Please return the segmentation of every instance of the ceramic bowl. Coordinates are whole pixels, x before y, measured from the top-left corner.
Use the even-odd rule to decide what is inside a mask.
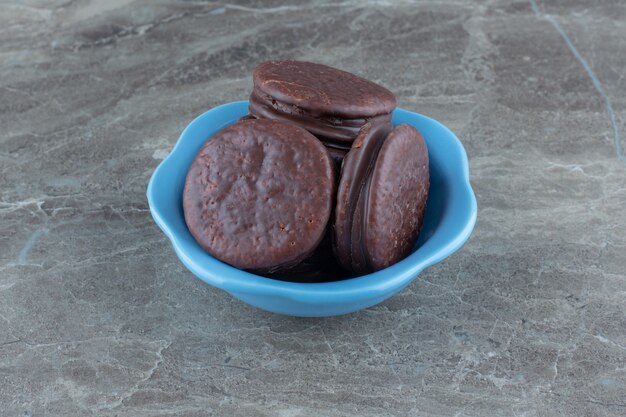
[[[381,271],[358,277],[339,281],[320,283],[294,283],[267,278],[234,268],[212,257],[197,244],[185,224],[182,205],[182,195],[187,171],[193,159],[206,140],[247,113],[247,100],[222,105],[206,112],[195,119],[185,128],[171,153],[155,170],[148,185],[147,196],[153,219],[170,240],[176,253],[185,266],[200,279],[229,293],[240,300],[267,311],[294,316],[331,316],[349,313],[375,305],[390,297],[404,288],[425,268],[444,259],[461,247],[471,234],[476,220],[477,210],[476,200],[469,181],[468,160],[462,144],[450,130],[440,123],[428,117],[398,108],[393,112],[393,125],[406,123],[418,128],[427,143],[430,161],[430,190],[423,227],[413,252],[403,260]]]

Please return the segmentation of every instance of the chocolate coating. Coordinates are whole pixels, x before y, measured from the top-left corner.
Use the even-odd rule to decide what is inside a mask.
[[[380,114],[390,113],[397,104],[397,100],[393,93],[377,84],[348,72],[320,64],[302,61],[287,60],[283,61],[267,61],[260,64],[255,69],[253,75],[254,86],[262,92],[287,105],[292,105],[305,110],[313,117],[324,115],[333,115],[348,119],[376,116]]]
[[[343,149],[335,148],[331,147],[327,147],[327,150],[329,155],[334,162],[336,168],[336,172],[340,172],[342,163],[348,151]]]
[[[305,130],[294,125],[270,120],[242,120],[220,131],[205,143],[192,163],[187,176],[183,196],[183,204],[185,220],[193,237],[211,255],[237,268],[267,273],[290,267],[310,256],[323,238],[331,212],[335,188],[335,176],[333,164],[324,146],[312,135]]]
[[[356,139],[352,148],[343,161],[334,217],[333,249],[338,261],[344,268],[357,273],[367,273],[387,267],[407,256],[415,243],[422,223],[429,189],[428,154],[424,140],[416,129],[408,125],[399,125],[392,131],[380,126],[366,126]]]
[[[334,214],[333,229],[333,250],[340,265],[350,271],[361,272],[367,270],[363,256],[356,260],[359,250],[353,251],[353,244],[361,243],[361,227],[353,227],[355,220],[359,222],[359,208],[363,207],[363,200],[366,195],[365,187],[373,169],[380,149],[387,135],[391,129],[386,126],[373,126],[368,124],[361,131],[354,143],[352,148],[345,157],[343,161],[337,194],[337,200]]]
[[[320,64],[298,61],[269,61],[259,64],[253,74],[254,88],[250,97],[249,106],[250,113],[258,117],[280,120],[295,123],[308,130],[330,147],[349,149],[360,130],[366,123],[391,125],[391,112],[397,104],[396,98],[390,91],[379,85],[347,72]]]
[[[259,118],[271,119],[294,123],[306,129],[312,133],[326,144],[336,148],[342,148],[348,150],[361,129],[366,123],[391,125],[391,114],[387,113],[373,116],[351,119],[344,119],[340,117],[329,115],[313,116],[301,108],[290,105],[286,105],[268,95],[260,94],[256,87],[249,98],[249,110],[251,114]]]
[[[365,219],[363,241],[369,266],[374,270],[382,269],[399,261],[408,255],[416,243],[423,221],[429,190],[429,165],[428,152],[423,136],[411,125],[399,125],[388,136],[381,149],[371,178]]]
[[[241,121],[248,120],[252,120],[256,119],[256,117],[250,114],[247,114],[243,116],[238,120]]]

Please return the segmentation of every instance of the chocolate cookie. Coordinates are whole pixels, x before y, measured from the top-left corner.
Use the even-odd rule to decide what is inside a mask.
[[[381,86],[365,79],[344,71],[316,63],[287,60],[285,61],[269,61],[259,64],[254,71],[253,78],[254,88],[249,101],[249,113],[260,118],[274,119],[295,123],[317,136],[326,146],[348,150],[360,130],[365,124],[391,126],[391,113],[397,104],[397,100],[393,93]]]
[[[335,189],[335,174],[333,164],[324,146],[310,133],[296,125],[270,120],[242,120],[220,131],[207,141],[192,163],[187,176],[183,197],[184,216],[189,230],[198,243],[211,255],[235,267],[262,273],[269,273],[295,265],[312,254],[324,236],[331,212]]]
[[[343,162],[334,217],[333,248],[338,261],[344,268],[357,273],[366,273],[379,270],[397,262],[409,254],[416,242],[424,215],[429,187],[429,169],[427,148],[421,135],[413,126],[400,125],[391,131],[386,127],[368,125],[362,130]]]

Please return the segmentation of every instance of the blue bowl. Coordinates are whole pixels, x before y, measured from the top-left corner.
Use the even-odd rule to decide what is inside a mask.
[[[185,128],[172,152],[155,170],[148,185],[147,196],[153,218],[170,240],[179,258],[190,271],[205,282],[226,291],[236,298],[267,311],[294,316],[331,316],[349,313],[375,305],[403,289],[425,268],[442,260],[460,248],[470,235],[475,224],[477,213],[476,200],[469,181],[468,161],[463,146],[453,133],[442,124],[425,116],[397,108],[393,114],[393,125],[404,123],[415,126],[423,135],[428,147],[430,162],[430,190],[424,224],[413,252],[405,259],[383,270],[370,274],[340,281],[321,283],[298,283],[275,280],[239,270],[212,257],[197,244],[185,224],[182,205],[182,195],[187,171],[196,154],[209,137],[248,113],[248,101],[239,101],[216,107],[199,116]]]

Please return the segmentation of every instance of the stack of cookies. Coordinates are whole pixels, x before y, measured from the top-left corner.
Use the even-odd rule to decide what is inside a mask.
[[[396,96],[382,86],[347,72],[319,64],[297,61],[269,61],[259,64],[253,74],[254,87],[249,100],[249,116],[222,130],[209,139],[197,155],[188,172],[183,198],[184,218],[193,237],[209,254],[235,267],[268,276],[299,281],[325,281],[374,272],[398,262],[410,253],[416,242],[423,219],[429,187],[428,152],[423,138],[414,127],[407,125],[392,127],[391,114],[397,104]]]

